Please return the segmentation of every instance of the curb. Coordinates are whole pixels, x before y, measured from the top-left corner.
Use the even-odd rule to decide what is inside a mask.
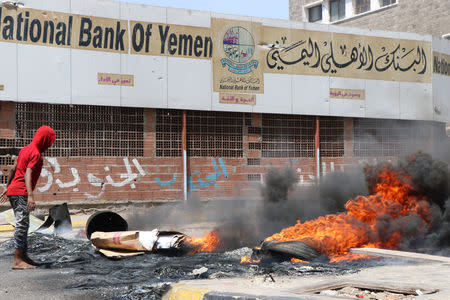
[[[13,232],[14,230],[14,226],[9,224],[4,224],[6,225],[0,225],[0,232]],[[86,221],[76,221],[72,222],[72,228],[85,228],[86,224]]]
[[[301,295],[293,297],[281,296],[274,296],[254,295],[237,293],[219,292],[204,288],[200,288],[183,284],[172,284],[170,290],[161,298],[164,300],[183,300],[187,299],[194,300],[239,300],[237,299],[246,300],[307,300],[312,298],[305,296],[301,296]]]
[[[205,299],[204,296],[209,292],[211,292],[211,290],[202,288],[197,288],[195,287],[182,284],[172,284],[170,290],[161,298],[164,300],[181,300],[185,299],[196,300],[200,300]]]
[[[0,225],[0,232],[9,232],[14,231],[14,226],[7,224],[5,225]]]

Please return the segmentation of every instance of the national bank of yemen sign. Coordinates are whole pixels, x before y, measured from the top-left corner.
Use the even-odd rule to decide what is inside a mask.
[[[262,33],[262,23],[240,21],[215,18],[211,20],[211,25],[213,36],[213,42],[221,47],[216,47],[213,56],[213,88],[215,92],[224,93],[232,93],[257,94],[264,93],[264,67],[261,63],[263,56],[263,49],[257,46]]]
[[[211,18],[211,27],[203,27],[117,19],[25,8],[10,9],[0,4],[0,42],[78,49],[89,51],[113,52],[131,55],[148,55],[186,58],[195,61],[199,59],[212,60],[213,70],[213,91],[222,93],[255,94],[264,93],[264,73],[338,77],[406,82],[431,83],[432,73],[448,75],[448,52],[433,56],[431,42],[423,41],[360,35],[277,27],[266,26],[259,22]]]
[[[221,62],[223,67],[228,66],[229,71],[235,74],[247,74],[252,71],[252,67],[256,69],[258,66],[258,60],[251,60],[254,54],[255,50],[255,45],[254,40],[250,32],[244,28],[239,26],[231,28],[227,30],[223,39],[223,43],[224,51],[227,57],[222,59]]]

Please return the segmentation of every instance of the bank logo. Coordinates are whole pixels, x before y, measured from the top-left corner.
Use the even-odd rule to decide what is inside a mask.
[[[258,60],[251,60],[255,51],[255,42],[250,32],[242,27],[238,26],[228,29],[224,36],[223,41],[224,52],[227,58],[221,59],[222,67],[228,66],[229,71],[235,74],[249,74],[252,70],[252,66],[255,70],[258,66]]]

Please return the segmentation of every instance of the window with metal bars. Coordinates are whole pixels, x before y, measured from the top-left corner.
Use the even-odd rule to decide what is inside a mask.
[[[406,154],[408,150],[411,146],[426,145],[432,141],[433,128],[437,126],[431,122],[420,121],[398,120],[370,119],[354,119],[353,128],[354,137],[353,141],[354,149],[354,156],[365,157],[399,156]]]
[[[270,114],[263,114],[262,117],[261,152],[262,157],[284,158],[282,157],[314,157],[314,135],[315,117],[309,116],[288,115]]]
[[[344,156],[344,118],[332,117],[320,117],[319,122],[319,126],[320,136],[319,140],[320,144],[320,155],[324,157],[340,157]]]
[[[188,155],[192,157],[243,157],[243,132],[244,124],[251,124],[251,119],[248,114],[237,112],[221,112],[199,111],[187,111],[187,141]]]
[[[178,110],[164,109],[155,109],[156,121],[156,156],[161,157],[179,157],[183,154],[181,152],[182,150],[182,134],[182,111]]]
[[[14,147],[21,148],[30,143],[36,130],[43,124],[50,126],[55,130],[57,137],[52,147],[47,150],[45,155],[57,157],[64,156],[143,156],[144,138],[144,110],[140,108],[112,107],[108,106],[75,105],[32,103],[16,103],[15,113],[16,117]]]

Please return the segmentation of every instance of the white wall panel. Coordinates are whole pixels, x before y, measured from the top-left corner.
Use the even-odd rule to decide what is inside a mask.
[[[8,43],[0,42],[0,51],[1,55],[0,66],[0,84],[4,86],[4,90],[2,92],[0,89],[0,100],[6,100],[17,101],[17,93],[18,85],[17,79],[18,75],[17,64],[17,44]]]
[[[292,76],[290,75],[264,74],[264,94],[257,94],[257,100],[256,104],[253,108],[253,112],[270,113],[284,113],[288,114],[292,113],[292,86],[291,88]]]
[[[29,101],[59,103],[70,103],[70,49],[50,47],[45,47],[32,45],[18,44],[18,55],[17,59],[18,71],[18,101]]]
[[[75,14],[79,14],[99,17],[110,18],[120,18],[120,7],[122,3],[117,1],[93,0],[71,0],[71,13]]]
[[[27,0],[23,1],[18,1],[24,3],[24,7],[27,8],[31,8],[50,11],[55,11],[60,12],[69,13],[71,8],[70,1],[71,0]]]
[[[180,9],[176,8],[167,8],[167,23],[170,24],[183,25],[190,26],[207,27],[211,27],[210,22],[211,13],[209,12],[193,10]]]
[[[168,60],[168,108],[210,110],[211,108],[211,96],[212,84],[211,80],[212,74],[211,60],[189,59],[169,57]]]
[[[434,120],[439,121],[444,121],[450,123],[450,76],[433,73],[432,83],[433,97]],[[433,51],[445,54],[450,55],[450,41],[445,39],[437,38],[433,38],[432,44],[433,48]]]
[[[232,19],[230,20],[252,21],[252,17],[248,16],[244,16],[238,15],[240,16],[235,15],[219,13],[211,12],[211,18]]]
[[[434,106],[433,104],[434,114],[434,120],[438,121],[442,121],[449,122],[450,118],[450,77],[448,76],[433,74],[433,100]]]
[[[292,89],[293,113],[296,114],[319,115],[329,115],[330,111],[329,94],[329,77],[315,76],[292,75]]]
[[[262,23],[263,26],[270,26],[275,27],[290,28],[291,26],[291,22],[288,20],[278,19],[274,19],[259,17],[251,17],[252,22],[257,22]]]
[[[376,80],[366,80],[366,112],[365,116],[369,118],[389,118],[398,119],[400,116],[399,91],[399,83],[395,82]]]
[[[129,20],[138,21],[149,22],[162,23],[166,23],[167,17],[167,9],[163,7],[159,7],[151,6],[140,4],[127,3],[123,2],[121,6],[121,18]]]
[[[429,120],[433,119],[433,110],[432,91],[431,84],[400,82],[400,119],[408,119]]]
[[[167,57],[140,55],[121,55],[121,74],[129,74],[134,76],[134,86],[121,86],[121,106],[141,107],[167,108]]]
[[[338,99],[330,98],[330,115],[334,115],[348,117],[365,117],[365,100],[342,99]],[[366,81],[367,80],[346,78],[330,77],[330,88],[343,89],[361,90],[365,91]]]
[[[72,49],[72,104],[89,104],[115,106],[120,106],[120,86],[102,85],[98,85],[98,73],[105,73],[120,74],[121,72],[120,54],[116,53],[103,52],[80,50]]]

